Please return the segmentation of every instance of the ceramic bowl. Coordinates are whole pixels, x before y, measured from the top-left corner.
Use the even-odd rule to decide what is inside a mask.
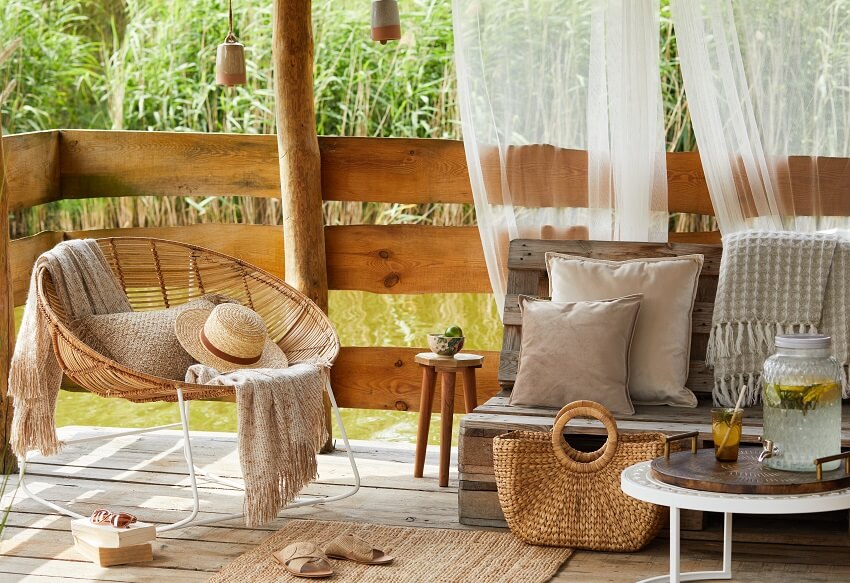
[[[428,343],[430,350],[438,355],[450,357],[460,352],[463,347],[465,338],[463,337],[449,337],[442,334],[428,334]]]

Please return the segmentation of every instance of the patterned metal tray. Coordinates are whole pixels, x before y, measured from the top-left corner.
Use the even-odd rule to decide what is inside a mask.
[[[669,459],[662,456],[651,461],[652,475],[661,482],[690,489],[724,493],[757,494],[800,494],[824,492],[850,487],[850,473],[843,462],[837,470],[824,471],[820,481],[814,471],[809,473],[785,471],[770,468],[759,462],[757,458],[761,450],[757,448],[741,448],[737,462],[717,462],[713,448],[700,450],[695,453],[688,451],[669,454]]]

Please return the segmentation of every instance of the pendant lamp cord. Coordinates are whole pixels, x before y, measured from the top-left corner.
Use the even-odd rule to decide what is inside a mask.
[[[228,34],[224,42],[239,42],[233,32],[233,19],[232,4],[232,0],[228,0],[228,24],[229,22]]]

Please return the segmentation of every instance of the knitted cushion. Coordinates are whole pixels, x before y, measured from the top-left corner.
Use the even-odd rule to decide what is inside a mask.
[[[180,313],[188,309],[208,308],[221,303],[231,303],[236,301],[220,294],[209,294],[185,304],[164,310],[132,312],[87,316],[76,321],[76,333],[82,341],[103,355],[133,370],[171,380],[184,380],[187,369],[196,362],[178,342],[175,330],[175,320]]]

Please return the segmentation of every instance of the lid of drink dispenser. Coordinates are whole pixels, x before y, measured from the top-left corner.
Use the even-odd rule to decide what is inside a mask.
[[[830,348],[832,343],[830,336],[819,334],[788,334],[786,335],[779,335],[775,336],[775,345],[779,348],[806,349],[823,349]]]

